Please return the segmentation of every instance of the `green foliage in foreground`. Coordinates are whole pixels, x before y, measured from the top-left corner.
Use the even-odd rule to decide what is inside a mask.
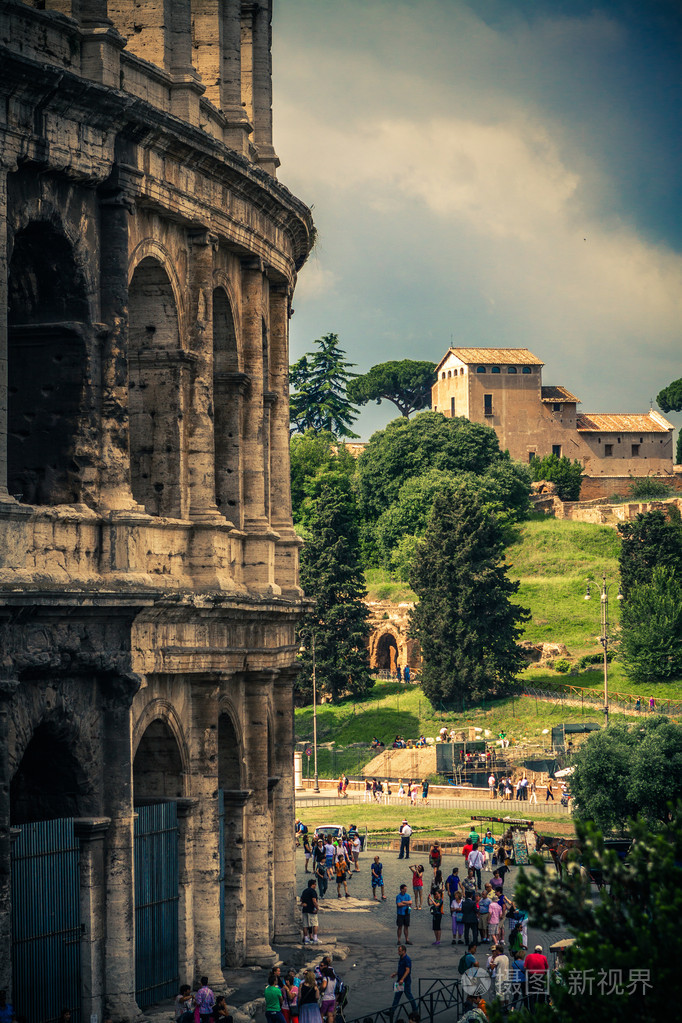
[[[419,641],[423,658],[422,677],[424,693],[433,704],[497,693],[503,690],[525,663],[515,644],[521,633],[520,623],[529,616],[523,609],[511,603],[510,598],[518,589],[518,584],[509,580],[504,562],[502,529],[495,515],[485,511],[479,499],[463,486],[436,497],[424,541],[417,549],[410,581],[420,600],[410,613],[411,633]]]
[[[556,484],[558,497],[563,501],[579,501],[584,468],[579,460],[571,461],[568,457],[551,454],[541,458],[533,458],[529,464],[532,479],[536,481],[548,481]]]
[[[617,529],[621,540],[621,547],[619,556],[622,592],[625,598],[629,597],[631,588],[638,584],[651,583],[654,567],[666,567],[682,574],[682,527],[679,522],[670,520],[660,509],[637,515],[634,521],[620,524]]]
[[[625,861],[619,860],[614,852],[605,850],[601,833],[589,825],[576,823],[583,862],[602,869],[609,887],[595,900],[578,867],[578,853],[571,853],[571,868],[558,880],[553,867],[535,855],[532,872],[522,868],[514,891],[518,903],[529,912],[531,923],[547,931],[565,925],[577,940],[568,952],[559,983],[551,984],[552,1006],[540,1006],[533,1016],[526,1011],[514,1018],[542,1023],[594,1023],[595,1019],[621,1023],[667,1020],[675,1016],[676,993],[679,988],[679,921],[682,910],[682,887],[678,882],[682,857],[682,827],[679,806],[664,832],[652,833],[641,820],[631,822],[628,833],[635,841]],[[641,984],[642,971],[649,971],[648,984]],[[638,984],[630,984],[633,977],[641,978]],[[500,1019],[497,1009],[490,1020]]]
[[[576,755],[574,773],[571,778],[571,790],[574,800],[574,815],[579,819],[592,821],[604,832],[622,832],[629,817],[640,816],[653,830],[668,826],[668,802],[682,791],[682,727],[661,716],[647,717],[631,725],[612,725],[607,729],[592,734]]]

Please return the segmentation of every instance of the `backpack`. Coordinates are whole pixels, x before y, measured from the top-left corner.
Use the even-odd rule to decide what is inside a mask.
[[[339,977],[337,976],[334,994],[337,1002],[337,1007],[343,1009],[348,1001],[348,988],[344,981]]]
[[[461,958],[458,965],[458,971],[460,975],[463,975],[466,970],[468,966],[466,961],[469,954],[467,951]]]

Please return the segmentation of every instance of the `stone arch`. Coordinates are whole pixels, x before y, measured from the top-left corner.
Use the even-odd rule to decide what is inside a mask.
[[[388,670],[395,672],[397,663],[400,663],[400,658],[398,638],[393,631],[387,630],[377,637],[374,647],[373,659],[374,663],[373,666],[379,670]]]
[[[73,736],[71,727],[45,718],[34,728],[10,782],[10,823],[17,826],[36,821],[82,816],[92,812],[92,782],[75,751],[79,747]]]
[[[218,724],[218,783],[220,789],[238,790],[243,788],[245,777],[242,735],[238,720],[229,704],[221,703]]]
[[[185,795],[187,772],[183,763],[183,750],[176,733],[170,726],[170,716],[155,716],[141,734],[134,754],[133,765],[133,787],[134,801],[139,802],[143,800],[165,800],[179,798]]]
[[[178,318],[180,341],[181,347],[185,349],[187,336],[186,323],[187,311],[183,288],[180,282],[176,267],[176,262],[168,249],[154,238],[144,238],[138,243],[129,257],[128,270],[128,281],[129,287],[140,263],[149,258],[156,260],[161,266],[171,286]]]
[[[26,503],[44,505],[78,503],[81,499],[81,467],[77,456],[86,383],[90,321],[88,282],[65,232],[55,227],[51,218],[29,222],[14,235],[8,277],[8,486],[10,493]]]
[[[176,293],[165,267],[155,256],[150,255],[137,262],[129,286],[129,393],[131,486],[134,497],[149,514],[177,518],[185,517],[187,509],[187,454],[183,412],[188,406],[190,381],[188,364],[183,359]]]
[[[239,524],[241,517],[240,428],[240,398],[239,353],[233,305],[225,288],[221,285],[214,288],[213,295],[213,371],[216,504],[227,519]]]

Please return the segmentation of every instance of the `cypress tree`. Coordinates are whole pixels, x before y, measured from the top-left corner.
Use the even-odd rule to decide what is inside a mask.
[[[441,702],[458,704],[463,698],[478,698],[502,691],[525,664],[515,643],[522,632],[521,623],[529,618],[529,613],[509,600],[518,590],[520,583],[509,580],[504,562],[503,531],[495,515],[484,510],[477,495],[464,489],[454,489],[436,498],[423,542],[418,546],[410,579],[411,586],[420,598],[411,615],[411,633],[420,643],[424,662],[422,674],[424,692],[434,707]]]
[[[312,700],[312,636],[315,640],[316,680],[319,695],[325,693],[335,700],[346,694],[363,694],[374,685],[369,669],[368,646],[369,630],[368,621],[369,611],[364,602],[366,592],[360,554],[356,505],[348,476],[341,472],[329,471],[316,477],[317,493],[309,521],[310,539],[306,541],[301,558],[301,583],[306,593],[315,603],[304,627],[306,651],[301,654],[297,690],[308,700]]]

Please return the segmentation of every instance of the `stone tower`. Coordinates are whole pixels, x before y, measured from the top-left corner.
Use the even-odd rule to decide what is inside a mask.
[[[0,514],[0,988],[12,989],[16,1011],[35,1023],[69,1004],[80,1021],[92,1015],[126,1019],[205,972],[219,988],[224,965],[273,961],[272,944],[293,936],[293,666],[303,605],[289,494],[288,323],[295,279],[310,250],[313,229],[309,210],[277,182],[271,118],[271,0],[2,0],[0,18]]]

